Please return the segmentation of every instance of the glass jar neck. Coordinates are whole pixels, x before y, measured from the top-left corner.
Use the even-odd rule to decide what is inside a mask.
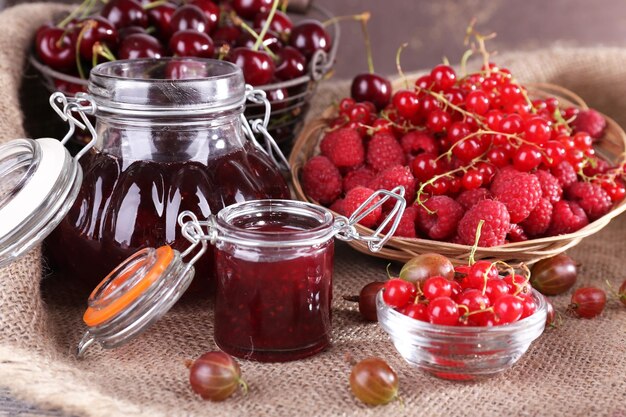
[[[241,124],[242,107],[226,112],[199,116],[169,117],[156,114],[152,116],[127,116],[120,114],[101,113],[97,115],[96,129],[98,137],[95,147],[98,151],[131,163],[138,160],[175,161],[185,161],[192,160],[206,162],[208,158],[216,158],[243,149],[246,140]]]

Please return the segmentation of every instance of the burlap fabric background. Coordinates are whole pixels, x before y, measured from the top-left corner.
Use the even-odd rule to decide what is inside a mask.
[[[626,417],[626,308],[611,300],[603,316],[594,320],[580,320],[566,316],[561,328],[547,331],[512,369],[496,378],[480,383],[455,383],[438,380],[406,365],[377,325],[362,323],[354,306],[341,300],[341,295],[357,292],[365,282],[385,278],[385,262],[365,257],[340,244],[336,255],[333,347],[310,359],[284,364],[263,364],[241,361],[242,371],[251,388],[246,398],[239,394],[220,404],[201,401],[191,393],[183,361],[215,348],[212,338],[212,314],[209,302],[181,304],[134,343],[111,352],[93,347],[83,360],[75,360],[72,352],[83,331],[81,317],[85,302],[73,296],[72,291],[50,277],[43,277],[39,250],[0,271],[0,387],[8,388],[12,395],[47,409],[59,409],[70,415],[107,416],[141,416],[248,415],[271,416],[358,415],[441,415],[605,416]],[[556,82],[579,93],[587,102],[626,124],[626,49],[554,49],[531,53],[504,55],[497,60],[510,67],[520,79]],[[23,71],[22,65],[33,31],[53,13],[59,6],[34,4],[7,10],[0,15],[0,142],[24,135],[18,93]],[[579,283],[603,286],[606,278],[616,287],[625,277],[626,217],[621,216],[602,232],[571,251],[571,255],[584,264]],[[348,389],[349,366],[345,360],[347,353],[358,359],[374,355],[384,357],[399,373],[404,406],[397,402],[384,407],[371,408],[358,403]],[[318,110],[345,93],[346,83],[324,84],[313,106]],[[553,300],[559,311],[564,311],[570,297],[566,295]]]

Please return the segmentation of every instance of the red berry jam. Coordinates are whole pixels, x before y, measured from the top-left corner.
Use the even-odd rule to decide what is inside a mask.
[[[264,155],[250,150],[249,146],[216,158],[206,158],[202,160],[188,160],[160,161],[156,158],[131,161],[105,153],[92,152],[80,160],[84,173],[84,178],[80,192],[70,211],[46,242],[47,253],[54,266],[67,279],[77,281],[89,291],[119,263],[140,249],[147,247],[157,247],[167,244],[182,252],[190,244],[181,234],[176,220],[181,211],[190,210],[203,219],[229,205],[246,200],[266,198],[289,198],[289,193],[284,179]],[[213,258],[210,250],[195,264],[196,272],[193,286],[196,290],[209,287],[208,283],[214,280]]]
[[[332,232],[332,215],[325,209],[305,203],[290,201],[265,200],[240,204],[226,208],[218,216],[217,225],[220,235],[229,237],[228,243],[218,239],[215,249],[217,273],[217,287],[215,313],[215,341],[221,349],[237,357],[267,362],[284,362],[308,357],[325,349],[330,344],[331,324],[332,277],[334,247]]]

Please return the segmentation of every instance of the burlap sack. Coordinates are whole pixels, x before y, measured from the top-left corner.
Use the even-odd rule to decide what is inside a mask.
[[[370,415],[443,415],[601,416],[626,417],[626,308],[611,300],[603,316],[590,321],[566,317],[561,328],[547,331],[511,370],[493,379],[478,383],[457,383],[438,380],[406,365],[377,324],[362,323],[354,306],[342,300],[340,295],[356,293],[364,283],[385,277],[385,262],[361,255],[340,244],[336,254],[333,346],[328,351],[307,360],[282,364],[263,364],[241,361],[242,371],[251,388],[248,396],[237,395],[222,403],[203,402],[191,393],[183,361],[215,348],[212,338],[212,314],[209,302],[182,303],[134,343],[110,352],[94,346],[82,360],[75,360],[72,352],[83,331],[81,316],[84,306],[63,283],[41,275],[39,250],[0,271],[0,387],[6,387],[12,396],[36,405],[41,410],[59,410],[59,415],[116,416],[145,416],[254,415],[265,416]],[[554,81],[579,93],[588,102],[626,125],[626,98],[623,75],[626,64],[626,50],[606,48],[586,49],[554,49],[502,56],[499,60],[523,80]],[[56,5],[32,5],[15,7],[0,14],[0,85],[0,142],[24,135],[18,92],[22,76],[22,65],[33,31],[57,9]],[[584,264],[579,283],[605,287],[604,279],[616,286],[625,278],[624,267],[626,217],[622,216],[599,234],[586,240],[570,254]],[[399,373],[403,401],[376,408],[364,406],[354,399],[347,386],[350,367],[344,358],[348,353],[357,359],[375,355],[385,358]],[[318,110],[345,93],[346,83],[323,85],[313,107]],[[558,310],[565,311],[568,294],[553,299]],[[28,108],[28,95],[22,105]]]

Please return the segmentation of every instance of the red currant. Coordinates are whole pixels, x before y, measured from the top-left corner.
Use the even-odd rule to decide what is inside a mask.
[[[503,280],[499,278],[492,278],[487,280],[485,291],[485,295],[489,298],[491,303],[498,299],[502,296],[508,294],[510,289],[508,284]]]
[[[523,120],[520,115],[514,114],[510,114],[501,119],[499,131],[503,133],[510,134],[517,134],[523,132]]]
[[[514,295],[525,294],[531,294],[531,285],[528,278],[518,274],[513,275],[508,275],[504,278],[504,282],[506,282],[509,286],[509,293]]]
[[[495,301],[493,305],[494,314],[499,324],[505,324],[512,323],[520,319],[524,311],[524,307],[520,298],[513,295],[508,294],[502,296]]]
[[[438,173],[438,165],[436,161],[436,157],[430,154],[424,153],[416,156],[411,163],[411,170],[414,176],[417,180],[421,182],[425,182],[429,180],[433,177]]]
[[[440,325],[446,325],[450,326],[457,325],[459,321],[460,313],[458,306],[451,297],[439,297],[430,301],[427,311],[428,313],[430,323]]]
[[[456,75],[453,69],[447,65],[441,64],[436,66],[431,70],[430,77],[436,90],[445,91],[449,89],[455,84],[456,80]]]
[[[489,98],[487,94],[483,91],[477,90],[478,91],[473,91],[468,94],[465,100],[466,109],[470,112],[474,113],[478,115],[484,115],[489,110],[490,104]]]
[[[527,144],[522,144],[518,149],[515,154],[513,158],[513,165],[517,170],[527,172],[532,170],[538,167],[542,160],[542,156],[541,153],[535,146]]]
[[[536,116],[526,120],[525,127],[525,139],[536,144],[543,144],[547,142],[551,137],[550,126],[548,122],[544,118],[539,116]]]
[[[555,140],[549,140],[544,149],[543,163],[548,167],[554,167],[560,164],[564,160],[566,155],[566,151],[565,146],[561,143]]]
[[[443,110],[436,109],[428,113],[426,121],[426,126],[431,130],[436,133],[444,132],[449,128],[451,123],[451,119],[450,114]]]
[[[420,108],[418,97],[416,93],[412,91],[406,90],[400,90],[393,95],[392,100],[393,105],[396,109],[399,115],[408,120],[412,120],[418,115]]]
[[[537,306],[537,305],[533,297],[529,294],[530,295],[525,295],[520,297],[522,301],[523,308],[523,312],[521,318],[522,319],[523,319],[530,316],[536,312]]]
[[[472,190],[480,187],[483,183],[483,176],[481,172],[476,169],[470,169],[463,175],[462,182],[464,189],[468,190]]]
[[[426,304],[416,303],[412,303],[414,304],[410,304],[401,310],[401,313],[405,315],[414,319],[427,322],[429,321],[428,312],[428,308]]]
[[[384,288],[383,297],[385,303],[393,307],[398,308],[402,307],[409,303],[413,299],[415,298],[416,292],[415,286],[409,282],[396,277],[387,281]]]
[[[452,286],[449,280],[441,276],[435,276],[427,279],[423,284],[422,291],[425,297],[429,300],[439,297],[450,297],[452,294]]]

